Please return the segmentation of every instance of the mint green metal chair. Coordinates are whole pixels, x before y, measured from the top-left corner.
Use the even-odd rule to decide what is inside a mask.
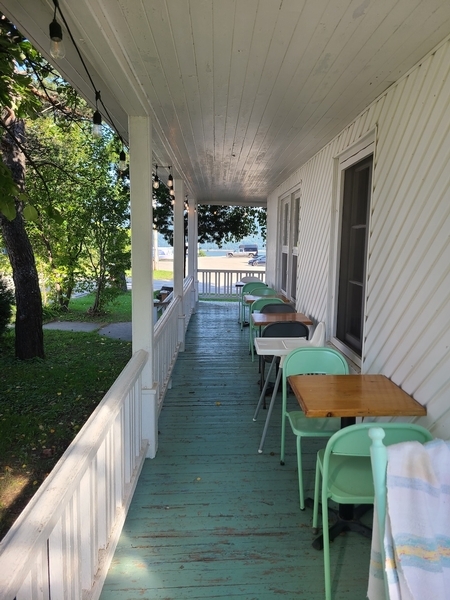
[[[372,442],[370,450],[372,473],[374,485],[374,496],[377,515],[379,539],[380,543],[381,565],[383,570],[383,574],[385,593],[385,600],[389,600],[389,594],[386,576],[386,572],[384,568],[385,562],[384,537],[386,513],[386,502],[387,496],[386,481],[387,459],[387,449],[383,442],[385,435],[384,429],[380,427],[371,427],[368,432]]]
[[[260,281],[258,282],[248,282],[243,286],[241,290],[240,305],[240,314],[241,332],[243,329],[245,320],[246,310],[246,306],[244,300],[244,295],[250,294],[255,290],[261,288],[267,288],[267,286],[264,282]]]
[[[292,431],[296,437],[297,461],[300,509],[304,510],[305,504],[302,469],[301,439],[307,437],[331,437],[340,427],[340,418],[306,418],[301,410],[287,411],[287,378],[291,375],[322,374],[345,375],[349,372],[348,365],[344,357],[334,349],[322,347],[325,340],[325,328],[323,323],[319,322],[309,343],[311,347],[303,347],[294,350],[285,357],[282,370],[282,420],[280,464],[284,466],[285,450],[286,419],[288,420]]]
[[[262,308],[268,305],[284,304],[283,300],[279,298],[269,297],[261,297],[253,302],[250,306],[249,323],[249,350],[251,353],[253,363],[254,359],[254,337],[255,327],[252,321],[251,317],[252,313],[261,311]]]
[[[331,600],[332,596],[331,584],[328,512],[328,500],[332,500],[340,504],[373,504],[375,495],[370,455],[370,448],[371,442],[368,433],[371,428],[378,426],[384,430],[385,436],[385,445],[415,440],[424,443],[431,440],[432,436],[429,431],[422,427],[411,423],[391,423],[362,423],[346,427],[335,433],[329,440],[325,449],[320,450],[317,455],[314,501],[313,529],[317,531],[319,497],[321,497],[322,509],[323,542],[325,587],[325,600]],[[320,485],[322,481],[322,490],[320,495]]]
[[[264,288],[258,288],[252,292],[259,296],[263,297],[264,296],[275,296],[279,293],[274,289],[267,286]]]

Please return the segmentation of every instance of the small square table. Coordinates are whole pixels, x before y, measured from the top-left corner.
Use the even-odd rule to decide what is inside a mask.
[[[401,416],[426,416],[426,408],[414,399],[384,375],[376,374],[364,374],[360,375],[314,375],[290,376],[288,380],[300,406],[306,417],[341,417],[341,428],[355,423],[356,417]],[[335,539],[342,531],[353,530],[370,538],[371,530],[361,523],[358,518],[365,510],[364,506],[358,514],[354,513],[352,505],[340,505],[336,522],[329,528],[330,540]],[[320,535],[312,544],[317,549],[322,549],[323,545],[322,539]],[[311,500],[307,503],[311,506]]]
[[[356,417],[401,416],[422,416],[426,414],[426,410],[423,406],[384,375],[376,374],[363,374],[361,375],[323,375],[289,376],[289,382],[301,408],[307,417],[341,417],[341,427],[355,423]]]

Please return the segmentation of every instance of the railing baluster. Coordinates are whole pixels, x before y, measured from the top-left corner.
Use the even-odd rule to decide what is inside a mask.
[[[242,269],[232,270],[198,269],[199,289],[199,297],[209,299],[238,299],[238,292],[236,288],[236,283],[244,277],[253,276],[265,281],[265,271],[242,270]]]

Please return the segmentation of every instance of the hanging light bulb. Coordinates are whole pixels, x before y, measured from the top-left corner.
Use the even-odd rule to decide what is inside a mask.
[[[174,186],[173,179],[173,177],[171,173],[171,168],[169,165],[168,169],[169,167],[168,185],[169,190],[172,190]]]
[[[58,4],[56,0],[54,0],[55,9],[53,21],[49,24],[50,46],[50,53],[53,58],[57,60],[65,57],[65,49],[63,41],[63,37],[61,25],[57,22],[56,17],[56,12]]]
[[[93,115],[93,122],[92,133],[95,138],[100,138],[102,135],[102,120],[100,112],[96,110]]]
[[[169,191],[170,196],[173,198],[175,197],[175,190],[172,188],[170,188]]]
[[[119,171],[123,172],[126,168],[127,166],[126,159],[126,155],[124,150],[122,149],[119,155],[119,161],[118,165]]]
[[[155,165],[155,174],[153,182],[153,187],[154,189],[158,189],[160,185],[159,179],[158,176],[158,167],[159,166]]]

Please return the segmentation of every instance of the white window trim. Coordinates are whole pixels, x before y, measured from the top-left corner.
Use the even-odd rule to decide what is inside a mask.
[[[346,169],[370,155],[374,155],[374,166],[375,164],[376,128],[348,148],[334,157],[333,190],[333,198],[330,249],[330,265],[328,315],[328,321],[331,326],[331,334],[330,339],[331,343],[361,369],[364,355],[364,333],[367,293],[364,299],[363,328],[362,350],[361,358],[351,349],[336,338],[337,304],[339,280],[339,264],[342,221],[342,213],[344,178],[343,173]],[[369,212],[369,225],[368,232],[370,232],[370,209]],[[367,281],[368,270],[366,264],[366,285]]]
[[[287,201],[289,205],[289,231],[288,235],[289,239],[288,251],[287,253],[289,262],[292,254],[298,256],[298,243],[294,246],[292,242],[293,232],[293,223],[290,221],[293,213],[293,204],[297,196],[300,200],[299,211],[299,217],[300,219],[301,203],[301,188],[302,181],[301,181],[279,197],[278,210],[278,219],[279,227],[278,234],[279,238],[278,245],[279,251],[278,255],[277,282],[277,287],[291,299],[293,299],[290,280],[291,276],[289,269],[286,275],[286,283],[289,288],[289,293],[281,288],[282,276],[282,259],[284,243],[283,242],[283,219],[284,215],[283,210],[284,205]],[[297,294],[297,288],[295,291],[295,297]]]

